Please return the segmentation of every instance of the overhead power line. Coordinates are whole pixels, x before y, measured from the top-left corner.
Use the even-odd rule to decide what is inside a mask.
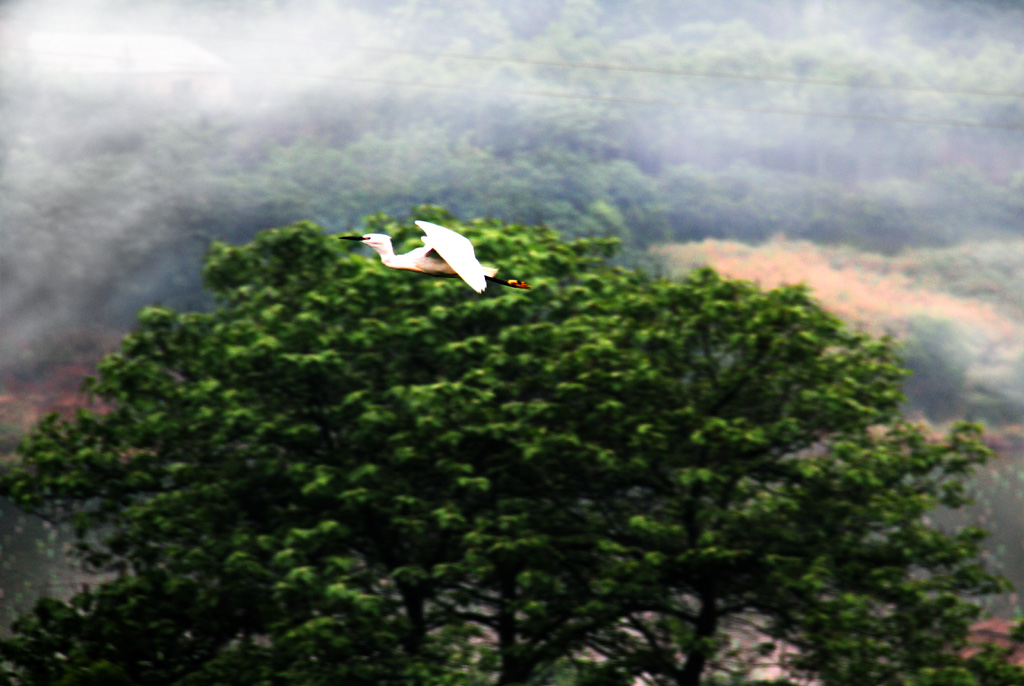
[[[381,54],[407,55],[421,57],[496,63],[519,64],[570,69],[578,69],[730,80],[867,89],[1020,99],[1024,98],[1024,90],[1008,90],[963,88],[923,85],[889,84],[873,82],[852,82],[848,79],[833,79],[765,74],[757,74],[621,64],[478,54],[367,45],[345,45],[344,50]],[[209,34],[196,36],[198,40],[207,40],[219,42],[273,44],[288,47],[308,47],[309,43],[299,44],[288,40],[257,41],[229,36]],[[328,48],[338,49],[337,43],[322,41],[310,41]]]
[[[676,100],[618,96],[604,96],[545,90],[504,88],[458,83],[437,83],[396,79],[289,71],[277,75],[359,83],[372,83],[402,87],[457,91],[626,104],[671,107],[683,109],[744,112],[793,116],[979,128],[1002,130],[1024,130],[1024,124],[1001,124],[949,118],[936,118],[826,112],[781,108],[699,103]],[[385,52],[447,58],[470,59],[497,62],[518,62],[556,66],[697,76],[709,78],[778,81],[859,88],[883,88],[893,90],[921,90],[952,94],[997,96],[1020,98],[1024,93],[989,91],[922,88],[879,84],[852,84],[836,81],[714,73],[627,66],[467,55],[448,53],[356,46],[355,50],[370,52]],[[92,55],[61,51],[20,49],[15,47],[14,52],[34,52],[65,57],[93,57]],[[188,68],[191,64],[160,60],[158,66]],[[151,68],[150,60],[143,60]]]
[[[577,69],[726,80],[820,86],[971,96],[1024,99],[1024,90],[1008,90],[949,87],[925,85],[894,84],[796,76],[746,73],[607,63],[465,53],[363,45],[346,45],[344,49],[361,52],[380,54],[406,55],[438,59],[445,59],[503,64],[518,64],[569,69]],[[313,43],[336,49],[338,44],[322,41],[298,42],[279,40],[258,40],[211,34],[197,34],[194,38],[200,41],[208,41],[280,46],[301,48]],[[8,46],[7,49],[17,52],[37,52],[30,49]]]
[[[471,61],[582,69],[717,79],[853,88],[935,93],[939,94],[1018,98],[1024,98],[1024,91],[1012,91],[873,83],[861,83],[845,80],[773,75],[764,75],[672,68],[542,59],[467,54],[396,48],[385,48],[369,46],[353,46],[349,49],[364,52],[390,54],[401,54],[417,56]]]

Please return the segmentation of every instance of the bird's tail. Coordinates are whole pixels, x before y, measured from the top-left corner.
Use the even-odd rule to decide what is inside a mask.
[[[483,267],[486,279],[490,281],[514,288],[526,289],[530,289],[530,286],[524,282],[515,279],[503,280],[505,279],[494,278],[499,268],[489,267]]]
[[[530,286],[525,282],[514,279],[505,280],[491,276],[486,276],[486,280],[496,283],[514,288],[525,289],[530,289]]]

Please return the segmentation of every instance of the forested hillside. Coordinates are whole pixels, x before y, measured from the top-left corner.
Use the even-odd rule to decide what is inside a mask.
[[[5,312],[20,330],[34,331],[39,316],[127,322],[139,305],[159,299],[189,304],[199,297],[196,264],[208,239],[244,240],[261,229],[305,218],[339,230],[378,210],[401,216],[415,203],[436,202],[460,214],[549,224],[567,235],[616,235],[629,246],[712,237],[758,242],[777,234],[892,253],[913,245],[945,245],[1019,234],[1024,211],[1021,13],[1011,5],[976,3],[739,2],[720,5],[568,1],[525,5],[315,2],[183,4],[9,3],[4,18],[7,53],[0,134]],[[217,109],[162,99],[137,86],[108,91],[33,68],[33,51],[10,36],[44,30],[177,32],[231,64],[232,97]]]

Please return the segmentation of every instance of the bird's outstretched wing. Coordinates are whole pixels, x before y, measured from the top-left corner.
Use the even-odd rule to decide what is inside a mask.
[[[472,288],[479,293],[486,289],[486,281],[484,269],[476,257],[472,243],[465,237],[447,228],[425,221],[415,221],[416,225],[420,227],[426,235],[423,243],[439,254],[458,275]]]

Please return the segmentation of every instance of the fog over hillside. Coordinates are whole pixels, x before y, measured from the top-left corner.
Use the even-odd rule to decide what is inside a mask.
[[[1000,3],[735,2],[720,5],[575,1],[548,3],[421,3],[309,2],[133,3],[93,0],[86,2],[7,2],[2,6],[3,92],[0,137],[4,337],[31,338],[54,321],[128,321],[137,306],[155,300],[197,305],[197,261],[208,239],[245,240],[260,229],[307,217],[338,230],[377,210],[401,215],[418,202],[436,202],[466,216],[482,214],[552,225],[571,234],[614,233],[632,245],[659,239],[734,238],[758,243],[776,233],[891,252],[908,245],[939,245],[1020,233],[1024,62],[1020,12]],[[156,43],[180,40],[179,51]]]

